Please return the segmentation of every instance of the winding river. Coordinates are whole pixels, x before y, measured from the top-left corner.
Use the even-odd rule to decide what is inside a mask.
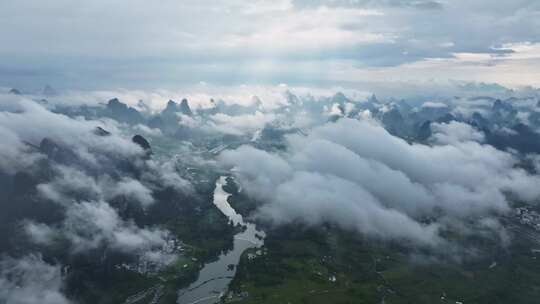
[[[235,274],[237,265],[243,252],[247,249],[261,247],[264,242],[265,233],[256,229],[255,224],[244,222],[242,216],[235,211],[227,201],[229,194],[222,189],[226,182],[226,177],[222,176],[217,180],[214,192],[214,197],[213,201],[217,208],[230,219],[234,225],[239,224],[247,228],[234,236],[234,246],[232,250],[220,256],[217,261],[206,264],[200,271],[198,279],[188,287],[179,291],[177,304],[208,304],[217,303],[222,295],[225,294],[231,281]],[[236,267],[229,267],[233,265]]]

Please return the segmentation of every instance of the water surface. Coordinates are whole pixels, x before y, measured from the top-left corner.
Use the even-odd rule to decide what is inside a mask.
[[[252,248],[257,248],[263,245],[264,232],[257,230],[254,224],[244,222],[242,216],[235,211],[227,201],[229,194],[222,189],[226,182],[226,177],[222,176],[217,180],[214,192],[214,199],[213,201],[217,208],[231,220],[234,225],[239,224],[245,227],[244,231],[239,233],[234,236],[234,246],[232,250],[219,256],[217,261],[206,264],[200,271],[198,279],[185,289],[180,290],[177,303],[182,304],[210,304],[219,302],[219,297],[227,291],[230,282],[235,274],[237,265],[243,252],[247,249]],[[234,264],[234,268],[229,266]]]

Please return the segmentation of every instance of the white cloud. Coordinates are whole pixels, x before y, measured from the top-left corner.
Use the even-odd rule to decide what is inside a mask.
[[[271,113],[264,113],[257,111],[253,114],[248,114],[232,116],[226,114],[220,113],[212,115],[211,119],[214,124],[213,128],[219,132],[230,134],[239,135],[249,134],[261,129],[268,123],[272,122],[275,118],[275,115]]]
[[[0,302],[12,304],[30,304],[34,303],[53,304],[66,304],[71,303],[62,292],[63,284],[60,266],[46,264],[39,255],[30,255],[17,260],[10,258],[2,260],[0,264]]]
[[[154,247],[162,245],[168,232],[156,227],[139,227],[129,219],[123,219],[109,203],[121,196],[125,198],[127,203],[132,203],[145,208],[156,202],[152,192],[170,187],[183,194],[193,190],[191,184],[179,176],[174,166],[174,160],[167,162],[152,159],[148,160],[144,159],[142,149],[125,137],[115,123],[74,119],[50,112],[30,99],[0,95],[6,99],[0,106],[0,134],[6,134],[4,141],[11,144],[0,146],[0,156],[5,156],[0,162],[1,173],[15,174],[20,169],[37,177],[40,183],[36,185],[39,202],[64,211],[63,219],[57,223],[47,225],[30,221],[24,221],[25,232],[38,244],[50,244],[60,240],[68,240],[72,250],[76,252],[107,246],[114,249],[127,252],[136,251],[140,253],[152,251]],[[38,147],[44,138],[50,138],[51,155],[47,155],[43,149]],[[103,126],[112,133],[107,136],[99,136],[92,133],[97,126]],[[37,162],[37,160],[47,159],[47,162]],[[141,176],[135,177],[139,171]],[[33,144],[29,146],[25,142]]]
[[[531,202],[540,197],[540,192],[534,184],[540,182],[539,178],[515,167],[516,161],[512,155],[478,143],[482,138],[482,134],[471,128],[458,123],[435,126],[439,141],[433,146],[409,143],[391,135],[378,125],[369,120],[357,121],[349,119],[342,119],[337,122],[316,127],[306,136],[297,135],[289,136],[287,152],[277,155],[247,147],[223,152],[220,158],[222,164],[233,168],[234,172],[246,193],[263,203],[258,210],[258,217],[278,224],[298,221],[311,225],[329,222],[371,236],[389,239],[404,239],[420,244],[441,245],[440,229],[446,229],[449,223],[464,225],[472,217],[480,219],[491,218],[493,214],[505,214],[509,209],[505,193],[510,192],[523,200]],[[424,216],[434,217],[437,221],[427,225],[419,220]]]
[[[447,108],[448,106],[447,104],[439,102],[435,102],[429,101],[428,102],[424,102],[422,105],[422,107],[427,108]]]
[[[122,220],[114,209],[108,203],[101,201],[96,202],[90,202],[74,203],[67,208],[66,218],[59,229],[55,232],[65,237],[70,241],[74,251],[78,252],[96,248],[105,245],[118,250],[126,252],[144,252],[149,251],[153,248],[160,247],[165,243],[165,239],[167,235],[166,231],[154,228],[139,228],[133,223]]]
[[[140,124],[139,124],[135,126],[134,125],[133,129],[140,132],[145,135],[158,137],[156,136],[162,136],[162,133],[160,129],[151,128],[147,126]]]
[[[125,178],[116,184],[113,190],[113,195],[116,196],[121,195],[125,197],[129,200],[134,200],[141,204],[143,207],[147,207],[155,202],[151,190],[146,187],[138,181],[130,178]]]
[[[114,156],[132,157],[144,153],[139,147],[128,139],[118,136],[121,132],[116,128],[114,124],[109,124],[105,121],[88,121],[80,119],[73,119],[63,115],[51,112],[32,100],[22,97],[5,96],[4,101],[0,106],[0,128],[8,129],[17,134],[18,140],[37,145],[45,138],[48,138],[59,143],[64,144],[71,148],[82,158],[89,162],[97,162],[92,156],[88,149],[99,151],[107,155]],[[97,126],[102,126],[109,130],[114,135],[105,137],[93,136],[89,136]]]
[[[485,138],[483,133],[475,129],[471,126],[467,124],[453,121],[449,123],[435,123],[431,125],[433,131],[432,140],[437,143],[442,144],[450,144],[448,145],[456,144],[460,142],[468,141],[483,142]]]

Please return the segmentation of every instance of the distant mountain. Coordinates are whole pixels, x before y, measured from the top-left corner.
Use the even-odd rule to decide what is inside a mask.
[[[377,104],[381,102],[377,99],[377,98],[375,94],[373,94],[368,98],[367,102],[373,104]]]
[[[350,101],[343,93],[339,92],[332,96],[331,101],[333,103],[337,103],[341,105],[343,105],[348,102],[350,102]]]
[[[183,99],[181,102],[180,107],[180,112],[185,115],[192,116],[193,116],[193,113],[188,103],[187,99]]]
[[[17,90],[19,89],[13,88],[7,93],[15,95],[22,95],[21,91]]]
[[[151,111],[150,107],[142,100],[139,100],[137,104],[137,108],[138,108],[142,111],[148,113],[152,112]]]
[[[514,127],[498,130],[490,131],[486,132],[487,142],[497,148],[501,150],[513,149],[522,153],[528,154],[529,153],[540,153],[540,135],[528,126],[522,123],[518,123]]]
[[[99,126],[94,129],[93,133],[98,136],[110,136],[111,134],[111,133],[101,127],[100,128]]]
[[[474,126],[478,127],[480,129],[489,129],[490,127],[490,123],[484,116],[477,112],[474,112],[472,115],[471,120],[469,123]]]
[[[129,107],[125,104],[121,102],[116,98],[109,100],[104,111],[103,115],[114,119],[120,122],[131,124],[138,124],[144,122],[144,118],[135,108]]]
[[[167,103],[166,107],[161,111],[161,115],[163,116],[170,115],[175,115],[175,113],[179,112],[179,105],[173,100],[169,100]]]
[[[381,116],[381,120],[386,129],[392,134],[400,136],[404,136],[407,132],[407,129],[405,121],[401,113],[396,107],[393,107],[387,111],[383,112]]]
[[[494,123],[505,125],[512,124],[516,121],[516,117],[518,113],[514,108],[510,102],[504,101],[498,99],[493,103],[491,115],[491,118]]]
[[[428,120],[422,124],[421,125],[418,129],[416,136],[417,140],[421,141],[422,142],[428,140],[432,135],[432,131],[431,126],[432,122]]]
[[[133,142],[142,148],[146,153],[146,157],[150,157],[152,153],[151,145],[150,144],[146,138],[145,138],[141,135],[136,135],[132,138],[132,142]]]
[[[46,155],[48,159],[58,163],[65,164],[71,164],[78,163],[78,157],[74,151],[67,147],[49,138],[44,138],[40,143],[39,147],[39,151],[45,155]]]
[[[434,121],[429,120],[425,121],[418,126],[415,135],[415,139],[421,142],[425,142],[426,141],[431,137],[433,133],[431,128],[433,123],[442,123],[447,124],[453,121],[459,121],[455,116],[450,113],[447,113],[447,114],[441,117],[440,117]]]
[[[180,113],[180,107],[174,100],[169,100],[165,108],[158,114],[154,116],[150,119],[148,123],[149,127],[154,128],[160,129],[164,133],[169,135],[173,135],[177,130],[179,126],[179,119],[178,113]]]
[[[42,92],[42,96],[43,95],[47,97],[53,97],[58,95],[58,92],[53,88],[49,85],[47,85],[43,88]]]
[[[167,104],[165,109],[161,112],[161,115],[165,115],[166,116],[171,115],[175,116],[179,113],[189,116],[193,116],[193,113],[191,109],[187,100],[188,99],[183,99],[180,104],[179,104],[172,100],[169,100]]]

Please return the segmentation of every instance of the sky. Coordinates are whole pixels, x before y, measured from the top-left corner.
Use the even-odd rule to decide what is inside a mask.
[[[446,83],[454,81],[496,83],[509,87],[540,86],[540,2],[536,0],[370,0],[252,0],[186,0],[182,1],[102,0],[88,1],[52,0],[5,0],[0,2],[0,86],[32,90],[49,84],[56,88],[95,89],[129,88],[174,88],[205,84],[220,86],[284,84],[311,87],[340,86],[346,88],[356,88],[390,84]]]

